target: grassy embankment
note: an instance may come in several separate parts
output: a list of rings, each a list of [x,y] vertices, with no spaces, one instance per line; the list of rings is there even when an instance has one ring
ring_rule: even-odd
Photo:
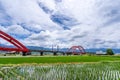
[[[38,64],[41,63],[48,63],[46,64],[53,63],[77,63],[92,62],[97,62],[112,61],[120,61],[120,56],[49,56],[51,57],[47,56],[37,57],[32,56],[34,57],[29,56],[31,57],[26,56],[24,57],[0,57],[0,64],[22,64],[26,63],[24,64],[38,63]]]

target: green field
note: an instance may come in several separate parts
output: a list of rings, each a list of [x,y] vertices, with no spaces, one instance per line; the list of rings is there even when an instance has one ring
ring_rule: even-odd
[[[32,56],[28,56],[22,57],[23,56],[19,57],[15,56],[16,57],[10,57],[4,56],[6,57],[0,57],[0,64],[20,64],[29,63],[27,64],[32,63],[76,63],[91,62],[97,62],[112,61],[120,61],[120,56],[41,56],[43,57],[38,56],[36,57]]]
[[[0,78],[2,78],[2,80],[120,80],[120,63],[118,62],[103,62],[99,63],[95,63],[91,64],[86,63],[82,64],[63,64],[51,65],[53,64],[45,65],[20,65],[8,67],[2,66],[4,67],[0,67]]]
[[[5,80],[120,80],[120,56],[93,56],[83,55],[75,56],[71,55],[73,56],[23,56],[2,56],[0,58],[0,79]]]

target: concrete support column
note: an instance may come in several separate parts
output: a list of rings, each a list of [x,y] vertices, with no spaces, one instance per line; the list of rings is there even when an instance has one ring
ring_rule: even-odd
[[[22,56],[26,56],[26,52],[22,52]]]
[[[64,51],[62,54],[65,55]]]
[[[43,52],[40,52],[40,56],[43,56]]]
[[[56,54],[57,56],[57,52],[53,52],[54,57]]]

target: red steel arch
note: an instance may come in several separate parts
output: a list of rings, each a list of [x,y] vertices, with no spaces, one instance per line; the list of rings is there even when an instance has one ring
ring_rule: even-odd
[[[12,44],[17,48],[12,48],[0,47],[0,50],[5,51],[11,51],[24,52],[25,53],[29,51],[24,45],[17,40],[12,37],[6,33],[0,30],[0,37]]]
[[[68,52],[72,52],[72,54],[77,55],[82,54],[86,54],[85,49],[81,46],[72,46],[69,50]],[[78,52],[77,50],[78,48]]]

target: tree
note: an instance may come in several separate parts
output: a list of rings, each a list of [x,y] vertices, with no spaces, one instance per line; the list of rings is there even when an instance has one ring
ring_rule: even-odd
[[[114,51],[113,53],[112,49],[107,49],[106,52],[107,55],[114,55]]]

